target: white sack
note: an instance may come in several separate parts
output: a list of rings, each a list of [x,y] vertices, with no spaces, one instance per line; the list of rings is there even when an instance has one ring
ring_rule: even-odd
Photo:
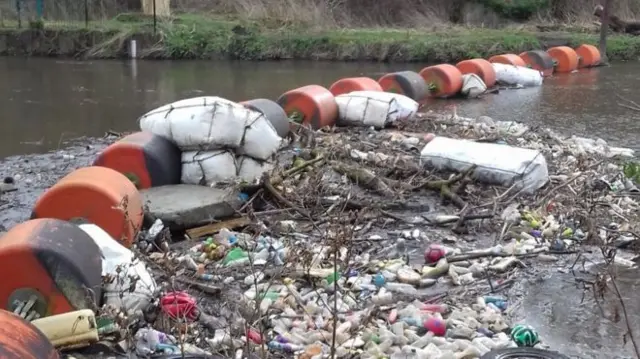
[[[463,172],[473,165],[477,166],[472,175],[476,180],[491,184],[497,184],[508,188],[514,184],[516,188],[528,193],[532,193],[546,184],[549,180],[546,160],[540,152],[534,150],[489,143],[482,143],[437,136],[425,146],[421,152],[421,160],[426,164],[437,169]]]
[[[397,113],[393,115],[394,121],[400,121],[408,119],[418,112],[419,104],[414,100],[404,95],[395,93],[374,91],[354,91],[346,95],[352,96],[365,97],[386,102],[393,100],[397,101]]]
[[[224,182],[234,180],[237,174],[236,162],[235,155],[229,151],[221,150],[215,151],[188,151],[182,153],[182,171],[181,182],[185,184],[204,185],[211,185],[217,182]]]
[[[278,135],[276,130],[271,123],[265,116],[261,116],[247,126],[242,143],[241,147],[237,154],[244,154],[260,160],[267,160],[275,154],[281,145],[283,140]]]
[[[150,111],[139,119],[141,129],[172,140],[182,151],[197,150],[207,151],[225,148],[240,149],[245,154],[261,159],[267,158],[277,151],[282,141],[263,114],[223,98],[207,96],[181,100]],[[250,136],[245,138],[248,131]],[[261,136],[255,135],[262,132]]]
[[[78,226],[92,238],[101,250],[103,256],[102,267],[102,276],[110,276],[113,280],[103,286],[103,292],[105,300],[105,304],[109,304],[119,309],[122,308],[130,315],[139,310],[145,309],[154,298],[157,287],[153,278],[142,261],[134,260],[134,253],[120,244],[101,228],[93,224],[83,224]],[[129,290],[131,285],[130,276],[138,277],[133,292]]]
[[[261,177],[264,172],[270,171],[273,167],[271,163],[264,161],[260,161],[247,156],[236,156],[231,152],[222,150],[202,152],[191,151],[182,153],[182,177],[181,182],[186,184],[205,185],[210,186],[218,182],[228,182],[238,180],[242,180],[248,182],[252,182]]]
[[[466,97],[471,98],[475,98],[482,94],[486,92],[487,88],[486,84],[484,82],[478,75],[472,73],[470,74],[465,74],[462,76],[463,82],[461,90],[461,94]]]
[[[381,129],[395,120],[394,115],[398,113],[398,104],[396,100],[392,98],[385,100],[373,99],[366,96],[346,94],[340,95],[335,98],[339,110],[338,125],[343,126],[373,126],[374,128]]]
[[[261,177],[264,173],[269,171],[273,169],[273,165],[271,163],[263,161],[258,161],[250,157],[244,156],[239,156],[236,160],[238,167],[238,178],[247,182],[252,182]]]
[[[493,67],[495,71],[497,82],[503,84],[513,86],[519,85],[525,87],[534,87],[542,85],[543,79],[541,72],[530,68],[500,63],[492,63]]]

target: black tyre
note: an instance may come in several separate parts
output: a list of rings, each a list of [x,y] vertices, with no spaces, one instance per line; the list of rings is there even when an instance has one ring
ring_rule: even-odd
[[[479,359],[570,359],[569,357],[561,354],[557,352],[544,350],[535,348],[526,348],[510,348],[494,350],[489,352]]]

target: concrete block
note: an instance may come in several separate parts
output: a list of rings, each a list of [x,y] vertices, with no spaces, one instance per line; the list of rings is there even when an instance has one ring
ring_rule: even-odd
[[[196,185],[178,184],[150,188],[141,191],[147,213],[154,219],[159,218],[173,230],[191,228],[210,223],[214,220],[220,220],[233,215],[242,204],[239,193],[233,189],[219,189]]]

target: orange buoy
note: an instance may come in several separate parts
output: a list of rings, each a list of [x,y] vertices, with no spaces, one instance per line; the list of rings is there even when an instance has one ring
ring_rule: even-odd
[[[575,51],[579,57],[579,61],[578,68],[583,68],[596,66],[600,64],[601,59],[601,55],[597,47],[587,44],[583,44],[575,49]]]
[[[430,95],[434,97],[444,98],[456,95],[462,89],[462,74],[458,68],[449,64],[439,64],[441,65],[430,66],[423,69],[419,73],[427,85]]]
[[[507,64],[517,66],[521,66],[526,67],[526,64],[522,58],[515,54],[503,54],[501,55],[496,55],[491,57],[488,61],[491,63],[496,63]]]
[[[0,284],[0,299],[1,307],[13,311],[32,298],[36,301],[31,309],[40,317],[60,314],[81,309],[91,309],[95,305],[100,305],[102,282],[102,253],[93,239],[79,227],[69,222],[57,219],[45,218],[26,221],[12,228],[0,238],[0,273],[5,273]]]
[[[566,73],[574,71],[578,68],[579,59],[578,55],[575,50],[567,46],[560,46],[551,48],[546,52],[550,55],[554,62],[555,68],[554,72],[562,73]]]
[[[181,171],[181,152],[174,143],[164,138],[148,132],[137,132],[124,137],[109,146],[98,155],[93,165],[110,168],[123,174],[128,178],[140,189],[180,183]]]
[[[465,60],[458,63],[456,66],[462,74],[475,74],[479,76],[484,82],[488,88],[493,87],[496,83],[496,74],[494,69],[490,62],[484,59],[477,58],[475,59]]]
[[[402,71],[400,72],[390,73],[381,77],[378,81],[383,91],[402,94],[414,100],[419,102],[425,99],[429,96],[429,90],[423,78],[418,73],[411,71]]]
[[[46,336],[31,323],[15,314],[4,310],[0,310],[0,358],[5,359],[58,359],[59,355],[57,351]]]
[[[73,221],[79,219],[85,220],[100,227],[127,248],[131,247],[141,227],[143,218],[143,208],[142,197],[132,182],[122,174],[112,169],[104,167],[93,166],[77,169],[61,179],[39,197],[33,209],[32,218],[54,218]]]
[[[331,93],[335,96],[352,92],[357,91],[383,91],[383,90],[379,83],[373,79],[366,77],[355,77],[351,78],[344,78],[337,81],[333,83],[329,89]]]
[[[290,124],[287,115],[282,107],[272,100],[260,98],[248,101],[241,102],[241,104],[250,109],[262,113],[267,118],[274,128],[279,136],[283,138],[287,136],[290,130]]]
[[[277,102],[284,110],[290,118],[297,122],[304,124],[309,124],[313,129],[317,129],[334,125],[338,116],[338,106],[332,93],[327,89],[318,85],[309,85],[291,90],[285,93],[278,98]]]
[[[551,76],[554,71],[554,61],[550,55],[546,52],[541,50],[535,50],[531,51],[524,52],[519,55],[525,63],[527,67],[537,70],[541,72],[543,76]]]

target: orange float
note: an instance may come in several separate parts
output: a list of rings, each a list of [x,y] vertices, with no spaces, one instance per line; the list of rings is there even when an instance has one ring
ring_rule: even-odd
[[[260,98],[248,101],[241,102],[241,104],[250,109],[261,113],[266,117],[273,126],[279,136],[283,138],[287,136],[290,130],[290,124],[287,115],[281,106],[272,100]]]
[[[556,47],[550,48],[547,52],[554,61],[555,69],[554,71],[560,73],[568,73],[573,71],[578,68],[579,59],[578,55],[575,50],[567,46],[560,46]]]
[[[596,66],[600,64],[601,60],[601,55],[597,47],[587,44],[583,44],[576,48],[575,51],[579,57],[579,61],[578,68],[583,68]]]
[[[59,359],[59,354],[45,335],[33,325],[24,319],[10,312],[4,310],[0,310],[0,358],[5,359]]]
[[[175,144],[164,138],[148,132],[137,132],[124,137],[109,146],[98,155],[93,165],[110,168],[123,174],[128,178],[140,189],[180,183],[181,171],[181,153]]]
[[[92,238],[79,227],[69,222],[57,219],[45,218],[26,221],[12,228],[0,238],[0,272],[5,273],[0,284],[0,302],[3,309],[13,311],[24,303],[31,300],[35,301],[31,309],[39,317],[61,314],[81,309],[91,309],[96,304],[100,305],[102,282],[102,253]]]
[[[277,102],[285,111],[290,118],[297,122],[310,125],[313,129],[317,129],[335,125],[338,115],[338,106],[332,93],[327,89],[318,85],[308,85],[306,86],[291,90],[285,93],[278,98]]]
[[[365,77],[355,77],[351,78],[344,78],[339,80],[332,84],[329,89],[331,93],[335,96],[352,92],[357,91],[383,91],[383,90],[379,83],[371,78]]]
[[[433,97],[444,98],[456,95],[462,89],[462,74],[458,68],[449,64],[439,64],[441,65],[430,66],[423,69],[419,73],[427,85],[431,96]]]
[[[65,220],[85,220],[100,227],[127,248],[131,247],[141,227],[144,213],[143,208],[142,197],[132,182],[122,174],[112,169],[104,167],[93,166],[77,169],[61,179],[39,197],[34,206],[32,218],[55,218]]]
[[[528,67],[537,70],[541,72],[543,76],[551,76],[554,71],[554,61],[552,57],[546,52],[541,50],[534,50],[532,51],[523,52],[519,55]]]
[[[488,88],[493,87],[496,83],[496,74],[494,69],[490,62],[484,59],[477,58],[475,59],[465,60],[458,63],[456,66],[462,74],[470,74],[472,73],[477,75],[483,80],[485,84]]]
[[[378,81],[383,91],[402,94],[419,102],[425,99],[429,96],[429,89],[423,78],[418,73],[411,71],[403,71],[399,72],[391,73],[382,76]]]
[[[522,58],[515,54],[503,54],[501,55],[496,55],[491,57],[488,61],[491,63],[496,63],[507,64],[517,66],[521,66],[526,67],[526,64]]]

